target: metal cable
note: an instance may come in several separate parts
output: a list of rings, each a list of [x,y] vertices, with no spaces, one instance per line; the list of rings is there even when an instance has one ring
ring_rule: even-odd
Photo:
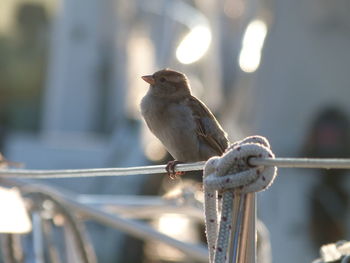
[[[37,179],[44,178],[48,179],[61,178],[94,177],[101,176],[122,176],[133,175],[166,173],[165,165],[154,165],[150,166],[145,166],[121,168],[107,168],[91,169],[45,170],[17,169],[0,169],[0,178],[16,178]],[[350,169],[350,159],[322,159],[300,158],[258,158],[253,156],[247,159],[250,166],[274,166],[288,168],[309,168],[332,169]],[[178,164],[175,169],[175,171],[187,171],[202,170],[206,162],[197,162],[195,163]]]

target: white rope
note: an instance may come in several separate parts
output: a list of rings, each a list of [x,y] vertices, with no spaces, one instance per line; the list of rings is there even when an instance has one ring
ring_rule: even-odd
[[[275,158],[269,147],[269,144],[265,138],[258,136],[253,136],[232,144],[221,157],[213,157],[207,161],[204,171],[204,178],[203,178],[205,198],[205,211],[206,231],[208,246],[210,253],[210,262],[221,263],[226,262],[229,240],[231,235],[232,225],[232,208],[234,195],[260,191],[269,187],[276,176],[277,168],[273,166],[249,166],[247,160],[252,156],[256,156],[259,158]],[[222,195],[222,201],[219,200]]]

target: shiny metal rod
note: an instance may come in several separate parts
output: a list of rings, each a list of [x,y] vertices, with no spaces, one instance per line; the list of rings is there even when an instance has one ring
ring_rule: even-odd
[[[41,216],[39,212],[35,211],[32,216],[33,226],[33,240],[34,254],[35,262],[40,263],[44,263],[44,242],[43,237],[42,220]]]
[[[49,179],[58,178],[73,178],[86,177],[109,176],[122,176],[146,174],[159,174],[166,173],[165,169],[166,165],[154,165],[150,166],[127,167],[123,168],[107,168],[85,169],[51,170],[14,169],[0,169],[0,178],[19,178],[34,179],[45,178]],[[259,165],[283,167],[288,168],[313,168],[336,169],[350,169],[350,159],[322,159],[300,158],[262,158],[250,157],[247,162],[252,166],[259,166]],[[187,171],[202,170],[206,162],[198,162],[192,163],[179,164],[175,167],[175,171]]]
[[[244,212],[243,221],[243,225],[244,227],[242,232],[243,236],[241,240],[241,242],[245,242],[244,257],[244,263],[255,263],[256,261],[256,194],[254,193],[248,193],[246,199],[245,205],[246,210]]]
[[[265,166],[273,166],[289,168],[312,168],[333,169],[350,169],[350,158],[346,159],[334,158],[280,158],[260,158],[250,157],[248,163],[254,166],[262,165]]]
[[[255,219],[256,221],[255,193],[249,193],[247,194],[237,194],[234,198],[232,224],[232,232],[229,251],[228,255],[229,263],[256,263],[256,242],[255,238],[256,234]]]
[[[76,195],[70,193],[61,189],[60,191],[46,185],[35,183],[31,184],[28,182],[24,183],[17,180],[7,180],[3,179],[2,182],[4,185],[15,186],[21,186],[27,190],[45,193],[62,202],[73,211],[105,225],[122,231],[130,235],[145,241],[157,241],[162,242],[179,250],[194,260],[201,262],[208,262],[208,250],[203,246],[182,242],[164,234],[154,229],[147,224],[140,221],[128,219],[122,217],[116,214],[112,215],[92,205],[83,204],[77,201]]]
[[[37,179],[44,178],[48,179],[61,178],[73,178],[88,177],[111,176],[126,176],[131,175],[154,174],[162,174],[166,173],[166,165],[152,165],[148,166],[127,167],[121,168],[105,168],[83,169],[71,169],[49,170],[18,169],[0,169],[0,178],[14,178]],[[191,171],[202,170],[206,162],[197,162],[193,163],[177,164],[174,171]]]
[[[234,200],[232,210],[233,215],[232,216],[232,231],[230,240],[230,244],[228,254],[228,262],[231,263],[238,263],[239,261],[240,254],[239,253],[239,248],[242,229],[242,225],[244,209],[244,204],[246,195],[236,194],[235,193]]]

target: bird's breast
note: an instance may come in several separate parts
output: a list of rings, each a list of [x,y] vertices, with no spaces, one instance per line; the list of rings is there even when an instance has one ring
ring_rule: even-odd
[[[199,151],[199,143],[196,131],[196,124],[190,108],[183,103],[179,102],[168,102],[153,100],[146,98],[144,98],[141,104],[141,112],[148,126],[157,138],[161,141],[172,156],[177,160],[187,162],[198,161]]]

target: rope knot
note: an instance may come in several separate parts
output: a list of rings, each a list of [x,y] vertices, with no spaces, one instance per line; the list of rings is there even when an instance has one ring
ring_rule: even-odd
[[[270,146],[268,142],[264,137],[258,136],[252,136],[244,139],[244,140],[236,142],[229,147],[221,157],[216,156],[209,159],[206,164],[204,170],[204,185],[208,190],[213,191],[217,190],[222,191],[230,189],[237,189],[240,193],[257,192],[266,189],[271,185],[276,176],[277,168],[273,166],[251,166],[249,163],[249,159],[253,157],[262,158],[274,158],[274,155],[270,149]]]
[[[253,166],[249,164],[249,159],[253,157],[262,158],[274,158],[274,155],[270,149],[270,145],[266,139],[260,136],[252,136],[240,141],[236,142],[229,147],[222,156],[216,156],[211,158],[206,162],[203,181],[204,187],[205,210],[206,232],[209,250],[210,262],[220,263],[225,262],[227,257],[229,240],[232,229],[232,215],[233,199],[236,194],[243,194],[253,192],[261,191],[269,187],[272,183],[276,175],[277,168],[272,166]]]

